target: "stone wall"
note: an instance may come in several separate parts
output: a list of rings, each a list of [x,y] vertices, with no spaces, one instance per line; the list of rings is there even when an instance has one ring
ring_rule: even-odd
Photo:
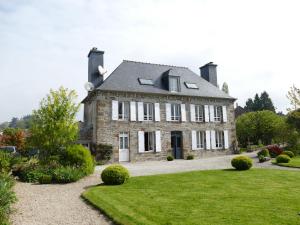
[[[157,160],[165,160],[167,155],[172,155],[171,146],[171,131],[182,131],[183,144],[183,156],[185,159],[188,154],[192,154],[196,157],[207,157],[215,155],[227,154],[231,150],[191,150],[191,130],[214,130],[218,129],[223,130],[228,130],[229,134],[229,147],[231,143],[236,140],[236,135],[234,117],[234,109],[233,100],[183,96],[167,95],[144,94],[113,92],[98,92],[89,98],[85,104],[89,102],[96,102],[96,119],[94,127],[94,135],[93,140],[96,140],[96,143],[100,143],[111,144],[113,147],[113,162],[119,162],[119,151],[118,147],[119,143],[119,132],[129,132],[129,141],[130,161]],[[112,100],[124,101],[128,101],[160,103],[160,113],[161,121],[157,122],[153,121],[132,121],[112,121]],[[204,123],[190,122],[190,109],[189,104],[216,105],[227,105],[227,123]],[[161,130],[161,152],[157,153],[152,152],[138,153],[138,130],[149,131]],[[166,121],[165,103],[186,103],[186,110],[187,122],[172,122]]]

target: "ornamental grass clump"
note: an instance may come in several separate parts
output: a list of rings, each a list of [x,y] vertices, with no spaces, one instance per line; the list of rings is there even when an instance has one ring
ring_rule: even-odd
[[[101,176],[102,181],[107,185],[119,185],[124,183],[128,180],[130,176],[129,172],[126,168],[121,165],[115,164],[116,165],[111,165],[102,171]]]

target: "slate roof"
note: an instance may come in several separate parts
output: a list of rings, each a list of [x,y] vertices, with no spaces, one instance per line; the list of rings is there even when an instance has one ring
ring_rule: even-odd
[[[222,91],[218,88],[196,74],[186,67],[182,67],[166,65],[146,63],[133,61],[124,60],[110,75],[97,89],[99,90],[120,91],[130,92],[149,93],[172,95],[189,96],[196,96],[231,99],[235,99]],[[180,92],[171,92],[165,88],[162,79],[164,73],[168,72],[170,76],[171,75],[175,75],[180,76]],[[138,80],[138,78],[151,79],[153,80],[154,84],[153,86],[147,85],[141,85]],[[184,82],[196,83],[199,89],[189,89],[185,86]]]

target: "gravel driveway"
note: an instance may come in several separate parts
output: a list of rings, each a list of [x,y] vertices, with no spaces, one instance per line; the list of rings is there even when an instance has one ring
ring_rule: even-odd
[[[77,182],[63,185],[39,185],[17,182],[15,189],[19,201],[15,205],[15,211],[11,218],[13,225],[99,225],[112,224],[106,217],[85,203],[80,197],[81,193],[89,186],[99,184],[99,173],[107,166],[97,166],[94,174]],[[221,169],[231,168],[230,160],[237,155],[228,155],[217,157],[192,160],[177,160],[169,162],[165,161],[152,161],[132,163],[124,163],[123,165],[128,168],[132,176],[137,176],[167,173],[171,173],[198,170]],[[261,164],[257,162],[257,157],[254,160],[254,167],[275,169],[300,170],[296,169],[272,165],[270,161]],[[256,156],[256,152],[244,154],[253,158]]]

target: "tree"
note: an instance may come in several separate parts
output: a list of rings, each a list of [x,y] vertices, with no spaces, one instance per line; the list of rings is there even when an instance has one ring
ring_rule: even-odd
[[[299,132],[300,132],[300,107],[299,109],[289,112],[287,116],[287,122],[292,126]]]
[[[295,110],[299,108],[300,108],[300,89],[298,88],[294,85],[291,88],[290,86],[290,91],[288,91],[287,98],[289,99],[290,103],[292,106],[292,108],[288,108],[287,111],[290,111]]]
[[[267,92],[265,90],[262,94],[261,92],[260,101],[261,109],[264,110],[268,110],[274,112],[275,112],[275,108],[272,101],[269,96]]]
[[[229,90],[228,85],[225,81],[222,86],[222,91],[228,94],[229,94]]]
[[[249,112],[253,111],[253,104],[254,104],[252,99],[250,97],[246,102],[245,109],[248,113]]]
[[[50,156],[59,154],[66,149],[66,147],[70,145],[76,141],[78,136],[78,125],[75,117],[79,109],[79,104],[75,103],[75,99],[77,98],[76,92],[73,90],[69,90],[62,87],[59,90],[55,91],[51,89],[49,94],[41,101],[40,106],[38,110],[33,111],[32,124],[30,130],[31,135],[30,140],[31,145],[39,149],[41,158],[46,159]]]
[[[1,138],[1,143],[2,145],[11,146],[17,146],[15,147],[19,150],[23,150],[25,145],[25,133],[23,130],[15,128],[7,128],[3,130],[3,134]]]
[[[12,128],[16,128],[17,127],[17,123],[19,119],[17,117],[13,117],[10,123],[9,122],[9,127]]]
[[[253,103],[253,109],[251,110],[255,111],[259,111],[262,110],[262,107],[260,98],[256,92]]]
[[[253,101],[252,98],[250,98],[246,101],[245,110],[249,112],[258,111],[267,110],[275,112],[275,108],[271,99],[266,91],[263,91],[259,97],[258,93],[256,93]]]

